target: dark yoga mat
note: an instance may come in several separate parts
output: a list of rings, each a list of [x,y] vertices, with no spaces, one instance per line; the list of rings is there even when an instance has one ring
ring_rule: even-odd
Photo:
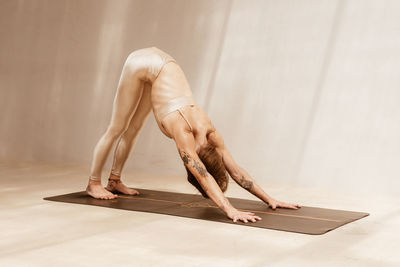
[[[242,210],[251,211],[262,217],[262,221],[244,223],[239,221],[235,223],[226,216],[216,205],[211,199],[205,199],[200,195],[151,190],[145,189],[138,189],[140,194],[136,196],[120,195],[117,199],[109,200],[101,200],[95,199],[87,195],[84,191],[44,198],[45,200],[98,206],[119,209],[165,214],[198,219],[243,225],[255,227],[309,234],[323,234],[338,227],[369,215],[368,213],[357,212],[302,206],[299,210],[281,209],[272,210],[264,202],[237,198],[228,198],[232,205],[236,208]]]

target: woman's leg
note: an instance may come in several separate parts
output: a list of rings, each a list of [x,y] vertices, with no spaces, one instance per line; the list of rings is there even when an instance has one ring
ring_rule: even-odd
[[[134,57],[128,57],[123,67],[116,94],[114,98],[111,121],[106,131],[95,146],[88,185],[86,192],[95,198],[106,199],[116,198],[117,196],[104,189],[101,184],[101,180],[102,170],[107,159],[111,149],[117,140],[127,128],[131,118],[137,107],[143,92],[144,82],[139,79],[135,74],[137,70]]]
[[[127,130],[123,133],[118,142],[114,153],[114,157],[111,171],[108,184],[106,189],[112,192],[120,192],[124,194],[133,195],[139,194],[139,192],[126,186],[122,183],[120,179],[123,168],[136,143],[139,134],[147,118],[151,111],[151,86],[149,83],[145,83],[145,84],[142,96],[137,108],[131,120]]]

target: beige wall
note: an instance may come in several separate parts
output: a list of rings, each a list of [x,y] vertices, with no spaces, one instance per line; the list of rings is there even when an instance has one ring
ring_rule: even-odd
[[[120,1],[77,0],[1,1],[1,102],[0,156],[5,159],[34,160],[62,162],[90,162],[95,144],[104,132],[110,120],[113,99],[123,63],[128,54],[136,49],[149,46],[156,46],[173,55],[182,66],[191,84],[197,101],[201,104],[205,102],[214,64],[222,37],[223,26],[226,15],[228,1]],[[162,172],[176,172],[181,170],[181,164],[173,141],[164,137],[151,114],[127,167]]]
[[[1,1],[0,90],[0,158],[11,159],[90,163],[94,146],[106,128],[111,114],[112,101],[123,62],[128,53],[137,48],[154,45],[169,52],[181,63],[198,101],[208,112],[215,125],[222,133],[233,155],[256,179],[274,183],[295,183],[299,185],[363,191],[374,189],[383,192],[397,192],[400,185],[400,40],[400,1],[327,0],[279,1],[76,1]],[[171,174],[184,173],[173,142],[162,135],[151,115],[140,137],[126,168]]]

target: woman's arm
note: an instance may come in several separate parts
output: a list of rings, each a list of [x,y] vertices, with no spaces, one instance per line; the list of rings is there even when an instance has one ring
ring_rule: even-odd
[[[234,208],[223,194],[215,180],[207,171],[204,165],[198,157],[196,153],[187,149],[180,147],[178,149],[180,156],[183,161],[185,165],[196,178],[199,182],[201,186],[206,193],[217,205],[217,206],[227,214]]]
[[[262,220],[259,216],[255,216],[253,212],[244,212],[240,211],[233,207],[223,193],[213,177],[207,172],[206,168],[200,159],[195,151],[195,141],[192,133],[183,131],[183,132],[174,136],[175,141],[181,158],[186,166],[195,177],[199,183],[206,193],[228,217],[234,221],[241,220],[245,222],[251,221],[254,222],[258,219],[258,220]]]
[[[282,208],[297,209],[301,207],[299,204],[291,204],[279,201],[276,200],[267,194],[256,182],[248,173],[248,172],[237,164],[234,160],[229,152],[226,148],[223,151],[223,160],[227,170],[230,175],[234,180],[238,184],[245,189],[269,205],[272,209],[276,209],[278,207]]]
[[[276,200],[267,194],[256,182],[248,173],[248,172],[237,164],[228,150],[224,143],[221,135],[216,131],[213,137],[214,143],[218,148],[222,156],[223,161],[226,168],[228,172],[234,181],[242,187],[269,205],[272,209],[276,209],[278,207],[284,208],[297,209],[301,206],[297,204],[290,204]]]

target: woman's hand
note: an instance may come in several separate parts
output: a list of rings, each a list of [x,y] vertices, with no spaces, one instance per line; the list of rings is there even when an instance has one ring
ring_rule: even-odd
[[[270,199],[267,204],[274,210],[277,208],[283,208],[294,209],[298,209],[302,207],[298,204],[291,204],[275,200],[276,199]]]
[[[250,212],[240,211],[236,209],[231,209],[226,215],[236,223],[238,219],[246,223],[249,221],[254,222],[258,221],[256,220],[261,220],[261,217],[255,215],[254,213]]]

